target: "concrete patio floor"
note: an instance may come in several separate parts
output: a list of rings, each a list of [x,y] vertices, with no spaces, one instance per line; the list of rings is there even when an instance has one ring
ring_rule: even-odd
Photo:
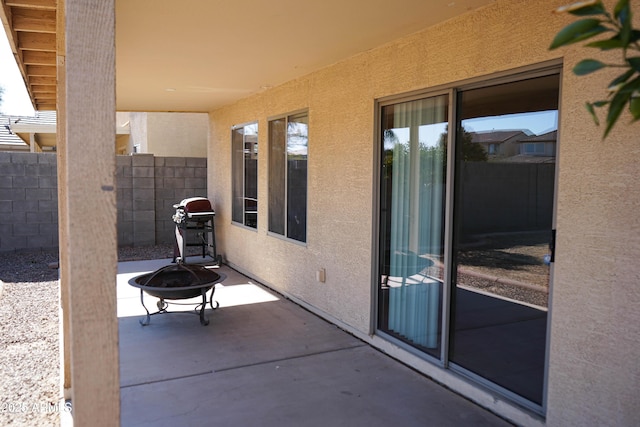
[[[140,290],[127,284],[130,278],[168,264],[170,259],[119,263],[118,280],[118,302],[121,397],[121,422],[123,426],[387,426],[498,426],[510,424],[385,355],[342,330],[225,266],[219,269],[227,278],[216,286],[215,298],[220,304],[219,310],[205,310],[211,324],[201,327],[198,316],[188,313],[170,313],[153,316],[148,327],[139,325],[145,313],[140,301]],[[156,299],[145,294],[145,306],[156,312]],[[193,311],[193,306],[176,306],[180,309]]]

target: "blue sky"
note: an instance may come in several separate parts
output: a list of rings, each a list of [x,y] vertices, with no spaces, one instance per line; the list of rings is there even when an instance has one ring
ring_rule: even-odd
[[[542,112],[526,113],[473,119],[463,121],[463,125],[467,131],[479,131],[509,129],[527,129],[531,131],[536,135],[540,135],[557,129],[558,125],[557,118],[557,111],[540,111]]]
[[[35,114],[31,103],[21,75],[17,66],[12,52],[4,31],[0,31],[0,86],[4,88],[4,92],[2,96],[2,102],[0,105],[0,112],[10,115],[20,115],[31,116]]]

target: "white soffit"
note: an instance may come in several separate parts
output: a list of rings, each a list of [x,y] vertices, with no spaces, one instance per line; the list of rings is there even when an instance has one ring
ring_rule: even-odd
[[[283,83],[451,18],[489,4],[495,0],[250,0],[116,0],[116,65],[117,109],[121,111],[210,111],[260,91]]]

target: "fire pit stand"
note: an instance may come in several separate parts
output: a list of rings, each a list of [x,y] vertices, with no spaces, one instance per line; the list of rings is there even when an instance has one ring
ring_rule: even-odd
[[[201,265],[194,265],[180,263],[173,265],[167,265],[154,272],[135,277],[129,280],[129,284],[140,289],[140,297],[142,305],[146,312],[146,318],[139,321],[142,326],[150,325],[150,316],[158,314],[171,313],[167,309],[169,304],[184,305],[196,305],[194,312],[185,312],[199,315],[201,325],[205,326],[209,324],[209,320],[205,315],[205,309],[208,302],[212,310],[219,308],[219,303],[213,300],[213,295],[215,291],[215,284],[225,279],[224,275],[211,270]],[[144,293],[159,298],[157,305],[158,311],[150,313],[144,302]],[[193,303],[183,303],[173,301],[193,298],[202,296],[201,302]],[[208,301],[207,294],[210,289],[211,291]]]

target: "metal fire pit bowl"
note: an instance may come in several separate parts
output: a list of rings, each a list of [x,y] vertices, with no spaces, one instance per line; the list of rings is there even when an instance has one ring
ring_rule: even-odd
[[[149,325],[151,315],[168,313],[169,300],[182,300],[202,296],[202,301],[198,303],[185,303],[171,302],[171,304],[184,305],[196,305],[194,314],[199,314],[201,324],[205,326],[209,324],[209,320],[204,314],[207,302],[207,292],[211,290],[208,302],[212,310],[218,309],[219,303],[213,300],[213,295],[215,291],[215,284],[225,279],[224,275],[200,265],[179,263],[174,265],[167,265],[154,272],[134,277],[128,281],[129,285],[140,289],[141,302],[147,314],[145,320],[140,320],[141,326]],[[158,311],[151,314],[144,303],[144,293],[159,298],[157,303]]]

